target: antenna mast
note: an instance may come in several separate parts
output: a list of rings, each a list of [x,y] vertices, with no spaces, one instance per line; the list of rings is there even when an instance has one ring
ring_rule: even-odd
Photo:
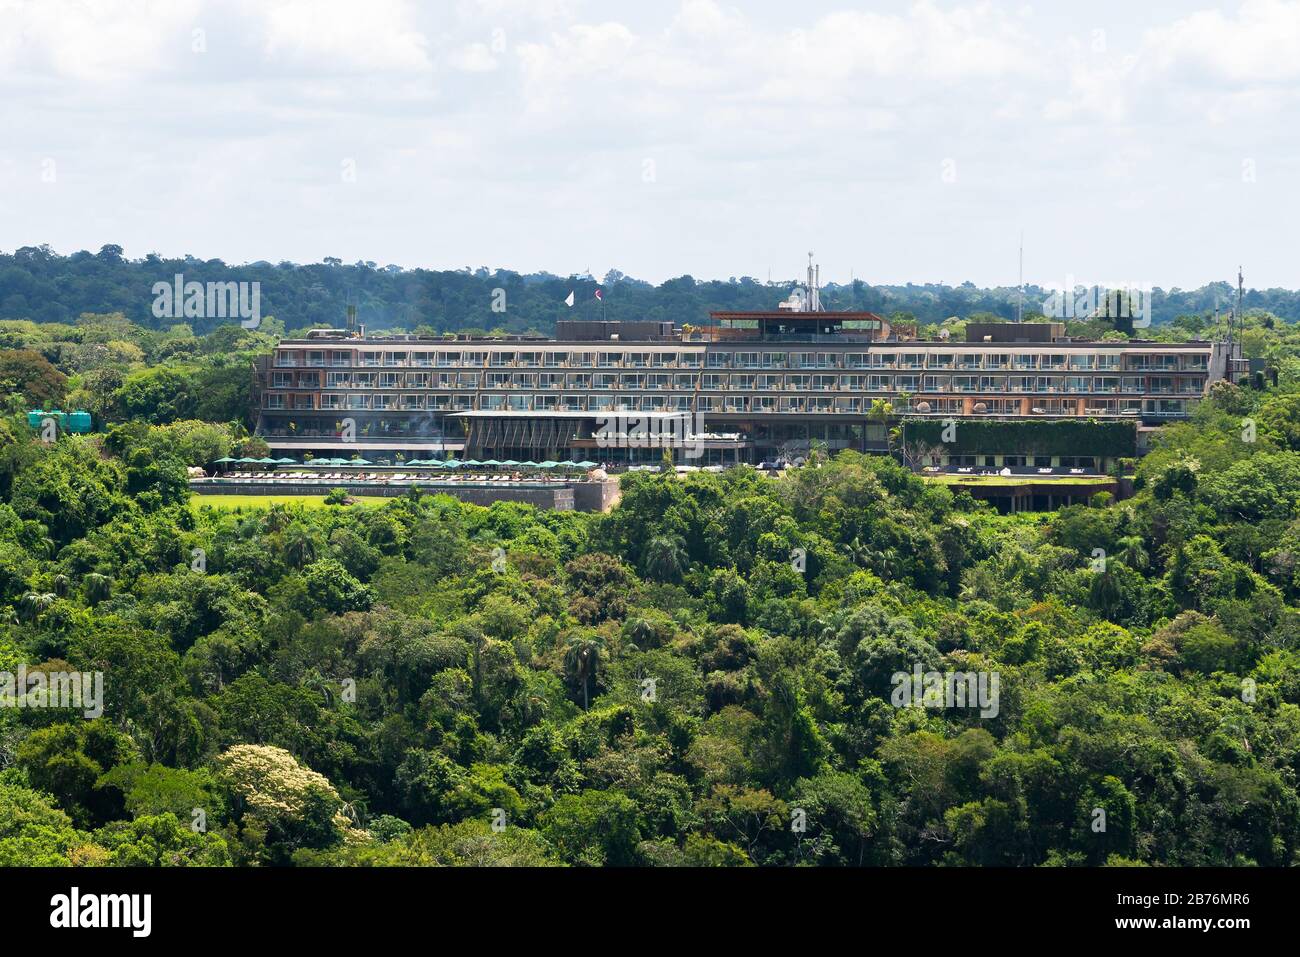
[[[1023,229],[1020,236],[1019,259],[1019,279],[1018,292],[1017,315],[1017,324],[1023,321],[1023,296],[1024,292],[1023,271]]]

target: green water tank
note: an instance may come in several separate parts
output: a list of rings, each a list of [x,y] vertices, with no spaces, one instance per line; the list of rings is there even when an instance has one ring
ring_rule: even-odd
[[[34,429],[39,429],[46,413],[42,410],[32,410],[28,412],[28,426]]]
[[[83,434],[88,433],[92,430],[93,422],[91,414],[83,410],[79,410],[72,412],[69,416],[69,429],[74,433]]]

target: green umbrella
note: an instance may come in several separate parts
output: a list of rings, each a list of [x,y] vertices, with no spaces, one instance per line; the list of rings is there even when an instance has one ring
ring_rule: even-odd
[[[441,463],[442,467],[451,468],[459,467],[462,463],[454,458],[449,458]]]
[[[363,458],[358,458],[350,461],[348,464],[358,466],[369,465],[374,464],[369,461]]]
[[[527,462],[520,463],[520,467],[525,468],[539,468],[539,463],[531,461],[525,461]]]
[[[259,464],[279,464],[277,460],[267,457],[259,459],[251,460]]]
[[[521,465],[521,463],[517,461],[513,460],[506,460],[500,463],[502,466],[509,467],[516,467]]]
[[[460,464],[466,467],[478,467],[484,464],[476,460],[463,460]]]
[[[480,463],[483,466],[501,466],[503,463],[499,461],[495,460],[487,460]]]
[[[240,458],[235,461],[239,464],[259,464],[259,459],[250,458],[244,457],[246,458]]]
[[[539,464],[537,468],[544,469],[554,469],[560,467],[560,463],[553,461],[546,461]]]
[[[276,460],[276,464],[298,464],[296,459],[286,457]]]
[[[589,469],[593,469],[598,467],[598,463],[593,462],[589,461],[584,461],[576,463],[576,467],[580,468]]]
[[[240,461],[240,460],[234,458],[228,457],[223,457],[215,460],[215,464],[219,464],[232,463]]]

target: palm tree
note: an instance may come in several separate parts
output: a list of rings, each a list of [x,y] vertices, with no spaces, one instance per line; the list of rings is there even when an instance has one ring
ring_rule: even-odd
[[[317,545],[315,540],[308,529],[300,523],[294,523],[285,530],[282,541],[282,545],[286,561],[293,567],[300,569],[314,561],[317,556]]]
[[[1119,539],[1117,546],[1115,557],[1131,568],[1140,571],[1146,569],[1149,564],[1149,557],[1145,547],[1145,543],[1141,537],[1136,535],[1131,535]]]
[[[63,574],[58,574],[54,576],[52,585],[54,593],[60,597],[64,597],[68,594],[70,581],[67,576]]]
[[[600,660],[600,645],[594,638],[587,636],[579,636],[571,640],[565,652],[564,663],[565,672],[571,683],[580,683],[582,691],[583,710],[588,710],[590,683],[598,671]]]
[[[24,621],[35,623],[44,612],[50,608],[57,599],[55,593],[39,593],[29,592],[23,596],[20,602],[20,615]]]
[[[112,579],[102,574],[96,573],[89,573],[84,580],[85,591],[87,600],[93,607],[110,597],[112,588]]]
[[[662,535],[652,538],[646,546],[643,562],[647,576],[658,582],[674,582],[679,580],[689,565],[689,561],[685,549],[685,543],[679,535]]]

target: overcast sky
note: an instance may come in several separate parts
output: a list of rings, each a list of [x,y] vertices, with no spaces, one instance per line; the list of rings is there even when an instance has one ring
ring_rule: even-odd
[[[1184,288],[1233,277],[1242,261],[1249,286],[1300,286],[1295,226],[1300,200],[1300,1],[1120,0],[1063,3],[644,0],[225,0],[0,0],[0,249],[47,243],[62,253],[118,242],[129,256],[190,254],[229,262],[355,260],[434,268],[491,267],[602,275],[611,267],[654,282],[686,273],[702,278],[794,276],[815,249],[824,281],[1016,283],[1020,231],[1024,230],[1026,281],[1133,282]]]

